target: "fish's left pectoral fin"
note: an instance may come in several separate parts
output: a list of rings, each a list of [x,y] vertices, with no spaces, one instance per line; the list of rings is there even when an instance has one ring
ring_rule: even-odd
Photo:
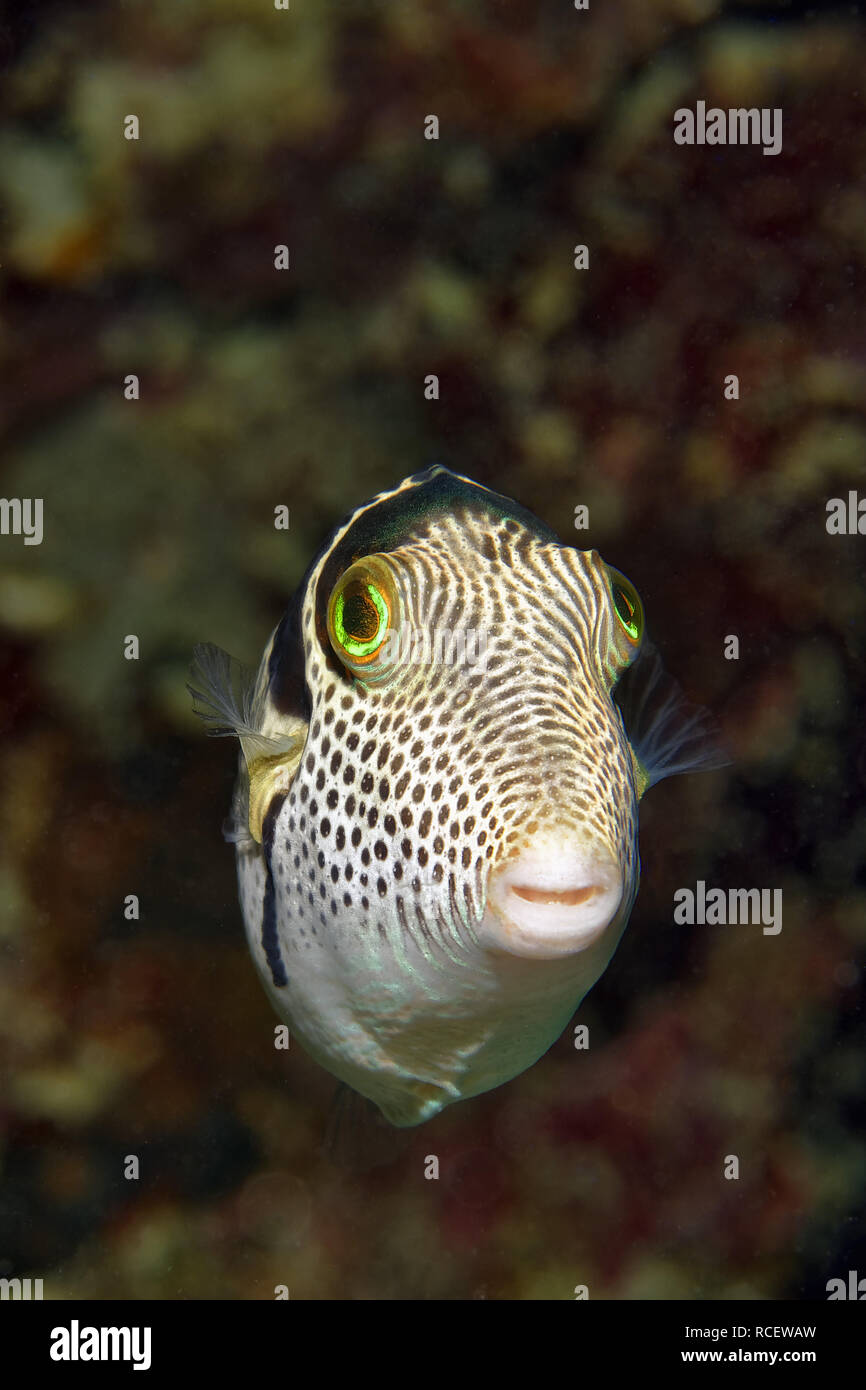
[[[615,687],[615,699],[631,746],[637,794],[640,798],[648,788],[667,777],[697,771],[708,771],[729,765],[734,761],[725,745],[713,714],[707,709],[688,701],[677,681],[666,672],[656,647],[646,642],[643,650]]]
[[[290,716],[275,718],[268,709],[256,674],[214,644],[206,643],[195,646],[189,690],[193,697],[194,712],[209,726],[208,732],[217,736],[236,735],[240,741],[248,777],[249,830],[256,843],[261,843],[263,818],[275,794],[288,791],[299,767],[308,731],[308,724],[303,718]]]
[[[244,666],[221,648],[211,643],[200,643],[195,645],[187,690],[192,694],[194,713],[208,726],[207,731],[212,736],[255,736],[253,704],[253,696],[256,680],[255,672]]]

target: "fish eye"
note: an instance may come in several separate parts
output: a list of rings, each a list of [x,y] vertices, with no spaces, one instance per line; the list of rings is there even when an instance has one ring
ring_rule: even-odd
[[[622,628],[631,643],[638,644],[643,634],[644,620],[642,603],[634,587],[626,577],[612,567],[607,566],[614,610]]]
[[[369,559],[352,565],[337,582],[330,598],[328,610],[328,635],[337,656],[350,667],[364,669],[376,661],[391,629],[395,598],[393,581],[382,563]]]

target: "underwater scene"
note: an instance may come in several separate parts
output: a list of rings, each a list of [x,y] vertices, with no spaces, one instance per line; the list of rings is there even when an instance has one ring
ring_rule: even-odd
[[[27,0],[0,18],[0,1295],[61,1300],[365,1300],[834,1301],[866,1298],[866,724],[866,22],[857,5],[665,0],[309,0]]]

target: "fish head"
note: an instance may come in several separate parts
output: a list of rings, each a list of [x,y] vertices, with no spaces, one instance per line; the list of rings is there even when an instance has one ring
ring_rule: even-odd
[[[607,935],[613,946],[636,894],[638,769],[611,690],[641,648],[644,615],[636,590],[595,552],[564,546],[537,518],[503,497],[440,467],[413,477],[352,515],[318,557],[265,655],[261,728],[276,736],[287,721],[304,720],[307,735],[290,785],[301,892],[323,919],[355,913],[381,932],[383,920],[439,920],[485,950],[548,960],[585,951]]]

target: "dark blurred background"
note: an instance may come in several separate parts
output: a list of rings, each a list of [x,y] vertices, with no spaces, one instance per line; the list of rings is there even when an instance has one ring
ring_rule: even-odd
[[[280,1283],[296,1298],[570,1298],[579,1283],[595,1298],[824,1298],[827,1279],[866,1269],[866,1081],[861,983],[865,930],[864,538],[826,534],[826,500],[866,486],[866,30],[857,5],[725,5],[713,0],[620,0],[590,7],[502,0],[301,1],[280,13],[264,0],[50,1],[7,5],[0,26],[0,426],[3,496],[44,498],[44,543],[0,536],[0,836],[0,1274],[43,1277],[46,1297],[269,1298]],[[338,1167],[321,1151],[334,1083],[299,1050],[273,1050],[273,1018],[244,945],[231,850],[219,837],[235,768],[232,746],[204,738],[184,687],[193,643],[213,640],[252,665],[325,532],[366,496],[437,460],[519,499],[571,542],[597,548],[636,583],[668,668],[720,717],[736,759],[729,770],[663,783],[642,806],[643,886],[621,949],[577,1016],[590,1027],[591,1050],[575,1052],[569,1032],[528,1074],[419,1128],[394,1163],[361,1173]],[[673,892],[701,878],[711,885],[784,889],[784,928],[674,926]],[[675,146],[672,112],[696,104],[783,108],[783,149]],[[423,1180],[426,1154],[440,1156],[440,1181]],[[725,1155],[740,1156],[740,1181],[723,1179]],[[140,376],[140,401],[123,399],[126,374]],[[739,374],[740,400],[723,399],[726,374]],[[275,244],[289,245],[290,270],[274,270]],[[273,529],[276,505],[290,507],[289,533]],[[573,269],[575,244],[589,245],[590,269]],[[140,660],[123,659],[125,635],[139,635]],[[577,504],[589,505],[590,532],[574,531]],[[126,895],[140,895],[140,921],[124,919]],[[740,636],[740,660],[723,659],[726,635]],[[422,138],[426,114],[440,118],[439,141]],[[427,374],[440,376],[440,400],[423,399]],[[127,1154],[140,1155],[140,1180],[123,1178]],[[140,117],[139,141],[122,138],[127,114]]]

